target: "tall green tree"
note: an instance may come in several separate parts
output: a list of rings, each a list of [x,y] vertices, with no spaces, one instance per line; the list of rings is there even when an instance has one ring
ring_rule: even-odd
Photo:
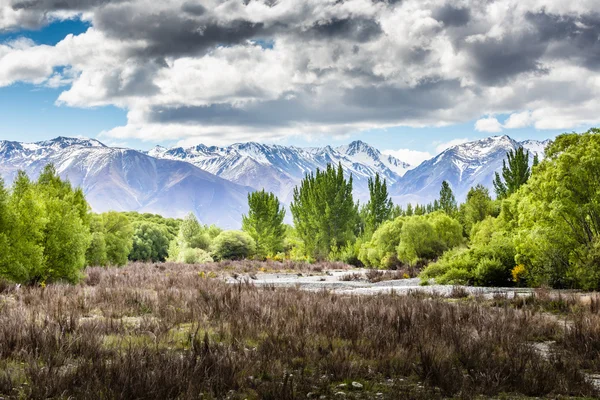
[[[80,189],[73,190],[69,182],[61,179],[53,165],[49,164],[44,169],[38,179],[35,189],[39,194],[44,204],[45,218],[43,247],[45,268],[37,271],[29,279],[42,282],[61,279],[75,283],[80,278],[79,274],[85,265],[85,255],[91,239],[89,224],[90,219],[89,212],[89,207]]]
[[[469,190],[465,203],[461,204],[460,213],[460,219],[463,225],[465,233],[469,236],[473,226],[477,223],[484,220],[488,216],[493,214],[493,201],[487,188],[480,184],[479,184]]]
[[[285,235],[286,230],[283,222],[285,215],[285,209],[281,206],[277,197],[272,193],[265,192],[264,190],[248,194],[248,200],[249,210],[248,215],[244,215],[242,219],[242,230],[249,234],[254,240],[256,244],[256,255],[261,258],[276,254],[283,251]]]
[[[449,216],[454,216],[457,211],[457,203],[455,197],[451,188],[448,182],[444,180],[441,186],[439,202],[439,208]]]
[[[381,180],[379,173],[376,173],[375,178],[368,178],[368,185],[370,197],[368,202],[365,206],[365,230],[368,235],[372,235],[379,226],[385,221],[391,219],[393,208],[393,204],[388,192],[387,183],[385,179]]]
[[[107,212],[102,215],[104,230],[104,235],[106,246],[107,260],[110,265],[122,266],[126,264],[133,245],[133,227],[126,215],[116,212]]]
[[[355,229],[358,219],[358,207],[355,203],[352,196],[352,176],[346,181],[341,164],[336,168],[330,164],[325,171],[317,170],[315,174],[308,174],[300,185],[294,189],[293,201],[290,207],[293,217],[296,230],[303,241],[306,255],[313,258],[321,260],[326,258],[332,249],[340,249],[355,239]]]
[[[507,154],[507,159],[503,161],[502,176],[496,172],[493,183],[497,199],[503,199],[514,193],[523,185],[528,181],[531,171],[529,164],[529,151],[525,151],[523,147],[519,147],[516,151],[510,150]]]

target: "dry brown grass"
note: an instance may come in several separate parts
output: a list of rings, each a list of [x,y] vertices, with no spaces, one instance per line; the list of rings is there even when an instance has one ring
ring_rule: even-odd
[[[332,399],[338,391],[351,398],[402,398],[424,399],[450,397],[494,396],[503,393],[537,396],[593,396],[598,394],[580,370],[593,354],[598,325],[580,325],[581,334],[563,332],[561,325],[536,313],[508,307],[490,307],[475,300],[449,304],[445,299],[420,296],[340,296],[332,293],[256,287],[250,283],[226,284],[219,276],[216,265],[134,264],[122,269],[88,269],[86,280],[79,286],[53,285],[43,288],[4,286],[0,295],[0,397],[31,398],[70,398],[160,399],[173,398],[289,399],[325,396]],[[557,340],[561,349],[550,357],[541,356],[530,343]],[[254,262],[220,264],[229,271],[250,272],[264,268]],[[589,352],[584,354],[577,346],[588,343]],[[353,390],[352,381],[365,385]]]

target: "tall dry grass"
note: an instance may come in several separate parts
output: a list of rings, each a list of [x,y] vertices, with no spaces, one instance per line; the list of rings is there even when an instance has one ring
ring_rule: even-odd
[[[206,273],[217,266],[162,264],[134,264],[122,269],[89,268],[86,280],[79,286],[52,285],[42,288],[3,286],[0,301],[0,397],[29,398],[103,398],[120,399],[221,398],[292,399],[325,396],[332,399],[339,391],[356,398],[427,398],[492,396],[507,392],[533,396],[593,396],[598,394],[581,370],[585,355],[576,346],[590,340],[589,336],[565,333],[560,324],[542,314],[505,307],[491,307],[476,301],[451,303],[444,299],[421,296],[342,296],[331,293],[256,287],[248,282],[232,285]],[[536,350],[532,342],[558,340],[561,350],[549,356]],[[245,273],[249,265],[232,263],[229,267]],[[351,386],[352,381],[361,382],[362,388]]]

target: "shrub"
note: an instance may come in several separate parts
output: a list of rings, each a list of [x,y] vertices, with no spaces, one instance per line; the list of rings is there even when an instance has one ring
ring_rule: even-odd
[[[204,250],[200,249],[189,248],[185,248],[179,253],[177,261],[181,263],[190,264],[196,264],[209,263],[213,262],[213,258],[211,257],[209,253]]]
[[[400,243],[400,237],[405,218],[400,217],[390,221],[384,222],[376,231],[373,235],[370,241],[363,243],[360,247],[358,258],[365,266],[375,268],[396,268],[400,263],[397,257],[397,248]]]
[[[511,270],[506,268],[500,260],[493,258],[482,258],[478,263],[474,273],[476,281],[479,285],[488,286],[508,286],[511,280],[510,272]]]
[[[247,233],[240,231],[224,231],[216,237],[213,243],[213,250],[212,252],[215,259],[220,260],[228,259],[231,260],[237,260],[247,258],[254,254],[256,245],[254,241]]]

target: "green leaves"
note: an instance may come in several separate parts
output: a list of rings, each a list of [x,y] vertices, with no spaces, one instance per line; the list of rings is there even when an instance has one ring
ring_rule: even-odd
[[[248,215],[244,215],[242,221],[242,230],[249,234],[254,240],[256,244],[256,256],[262,259],[276,254],[283,251],[285,235],[285,227],[283,223],[285,215],[285,210],[280,204],[279,200],[274,194],[263,191],[250,193],[248,197],[249,211]]]
[[[326,171],[317,170],[315,174],[308,174],[299,187],[294,188],[293,201],[290,207],[294,219],[295,229],[304,242],[305,255],[317,260],[322,260],[327,258],[332,249],[340,249],[355,239],[355,231],[358,221],[358,206],[354,203],[352,195],[352,176],[347,181],[344,177],[342,167],[339,163],[337,170],[329,164]]]
[[[513,194],[523,185],[527,182],[530,176],[531,172],[529,165],[529,151],[526,152],[522,146],[515,151],[511,150],[507,153],[507,160],[503,160],[502,179],[497,172],[493,182],[497,199],[503,199]]]

